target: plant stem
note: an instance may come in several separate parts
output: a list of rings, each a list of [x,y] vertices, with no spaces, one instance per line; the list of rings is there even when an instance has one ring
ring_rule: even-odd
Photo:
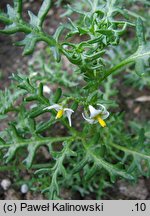
[[[69,136],[67,137],[61,137],[49,138],[33,139],[35,140],[30,139],[30,142],[28,139],[20,140],[19,141],[18,145],[20,146],[24,146],[28,145],[33,142],[37,144],[42,145],[45,143],[51,142],[50,143],[65,141],[71,139],[73,139],[73,137],[69,137]],[[7,144],[7,143],[3,145],[0,145],[0,149],[7,148],[11,147],[13,145],[11,144]]]
[[[108,76],[120,69],[124,67],[125,65],[129,64],[134,63],[134,60],[129,58],[127,58],[127,59],[122,61],[118,64],[113,67],[107,71],[107,72],[101,80],[101,81],[105,80]]]
[[[107,71],[107,72],[101,80],[102,81],[104,80],[110,75],[116,71],[122,68],[126,65],[128,64],[132,64],[134,63],[136,59],[143,58],[146,56],[150,55],[150,51],[148,50],[149,51],[144,51],[145,47],[141,46],[140,45],[136,52],[126,59],[122,61],[118,64]]]
[[[10,165],[12,166],[4,165],[6,166],[1,166],[0,168],[0,172],[2,172],[12,170],[16,170],[16,166],[14,165]],[[50,167],[50,164],[33,164],[31,167],[31,169],[39,169],[46,168]],[[17,165],[18,169],[20,168],[22,170],[23,169],[27,169],[25,165],[23,164],[19,164],[21,165]]]
[[[135,155],[142,158],[150,160],[150,156],[148,155],[143,154],[140,152],[134,151],[136,150],[129,149],[123,146],[118,145],[113,143],[110,144],[110,145],[115,148],[117,148],[117,149],[128,153],[129,154]]]

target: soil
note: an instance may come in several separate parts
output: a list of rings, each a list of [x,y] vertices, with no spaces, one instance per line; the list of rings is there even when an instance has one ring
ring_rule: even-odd
[[[10,84],[10,77],[12,73],[16,73],[18,70],[24,73],[28,72],[27,71],[27,62],[35,57],[33,56],[22,57],[22,48],[12,46],[13,42],[21,39],[23,35],[18,34],[12,37],[0,34],[0,70],[1,74],[0,85],[0,89],[6,89]],[[127,88],[124,84],[124,80],[119,77],[119,81],[116,85],[119,90],[119,103],[122,110],[126,112],[126,122],[133,119],[137,119],[139,121],[145,121],[149,118],[150,102],[136,102],[136,98],[149,95],[149,89],[145,88],[141,90],[137,90],[131,86]],[[140,178],[136,184],[132,185],[120,179],[110,191],[110,189],[106,190],[107,194],[103,199],[137,199],[141,200],[150,199],[150,179]],[[13,187],[13,180],[10,171],[5,171],[0,173],[0,182],[4,179],[11,179],[12,184],[8,190],[4,191],[2,187],[0,187],[0,199],[6,199],[4,200],[13,199],[45,199],[44,196],[38,193],[29,192],[24,195],[20,192],[20,187]],[[49,13],[44,26],[51,26],[46,30],[52,34],[60,21],[59,15],[64,11],[60,8],[52,8]],[[24,7],[26,10],[31,7],[32,11],[36,13],[37,9],[42,1],[34,2],[31,1],[30,3],[25,3]],[[81,199],[80,195],[76,194],[74,198],[70,192],[66,190],[61,192],[63,199]],[[6,1],[1,0],[0,4],[0,8],[5,8],[6,3],[13,3],[10,0]],[[28,178],[32,174],[27,171],[21,174],[23,178]],[[44,156],[49,160],[47,152],[44,148],[40,150]],[[90,195],[83,199],[95,199],[94,195],[90,193]],[[35,49],[37,50],[43,46],[43,44],[39,44],[39,46]],[[1,128],[2,131],[2,125]]]

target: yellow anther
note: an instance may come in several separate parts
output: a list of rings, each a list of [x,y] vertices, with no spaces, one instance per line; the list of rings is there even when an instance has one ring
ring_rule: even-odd
[[[104,120],[99,116],[97,116],[97,119],[99,123],[102,127],[106,127],[106,124]]]
[[[57,112],[56,119],[57,119],[62,117],[64,113],[64,110],[60,110]]]

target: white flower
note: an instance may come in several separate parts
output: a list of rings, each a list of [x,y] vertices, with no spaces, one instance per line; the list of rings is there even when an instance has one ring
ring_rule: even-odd
[[[64,108],[60,105],[58,104],[54,104],[54,105],[46,107],[45,109],[44,107],[44,110],[48,110],[55,109],[57,112],[56,119],[58,119],[62,117],[64,113],[67,117],[69,122],[70,128],[71,126],[71,116],[74,111],[73,110],[68,108]]]
[[[99,124],[103,127],[107,126],[106,125],[105,121],[103,120],[106,119],[109,115],[109,113],[103,105],[99,104],[96,105],[100,108],[99,109],[95,109],[93,106],[89,105],[90,116],[88,117],[83,114],[85,113],[82,113],[84,119],[90,123],[90,124],[94,124],[98,122],[99,122]]]

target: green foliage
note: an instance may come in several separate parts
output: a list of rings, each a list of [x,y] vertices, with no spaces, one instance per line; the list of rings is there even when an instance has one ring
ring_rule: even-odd
[[[18,99],[17,98],[23,93],[22,89],[21,91],[16,91],[13,93],[8,89],[3,90],[5,91],[0,91],[0,111],[1,115],[7,113],[7,112],[12,110],[15,109],[14,105],[14,101]]]
[[[37,16],[30,12],[29,11],[30,20],[29,24],[26,23],[20,18],[18,21],[18,12],[21,17],[21,1],[17,9],[17,6],[13,8],[8,5],[7,10],[7,14],[1,13],[1,21],[7,24],[9,21],[10,25],[6,25],[5,29],[0,32],[10,34],[22,31],[27,34],[24,40],[20,42],[17,42],[17,45],[25,46],[24,54],[28,54],[32,53],[35,47],[36,43],[40,41],[44,41],[50,46],[51,46],[57,61],[60,61],[60,56],[62,53],[68,58],[70,62],[76,65],[80,68],[82,74],[84,73],[86,82],[88,80],[90,86],[96,83],[96,87],[101,84],[99,83],[112,73],[117,70],[128,64],[133,63],[139,59],[144,59],[150,55],[148,47],[150,47],[146,43],[144,46],[144,39],[142,27],[142,22],[139,17],[137,23],[137,35],[139,43],[139,47],[135,53],[129,57],[122,61],[117,65],[112,68],[110,64],[106,63],[105,54],[107,50],[108,46],[113,46],[118,45],[121,35],[124,34],[128,26],[134,27],[135,24],[126,20],[124,21],[120,20],[115,20],[116,15],[120,14],[126,18],[129,16],[123,8],[119,4],[116,8],[117,1],[112,2],[108,1],[102,11],[99,1],[89,1],[89,11],[87,12],[77,10],[69,5],[69,9],[81,15],[83,20],[79,25],[69,19],[70,23],[66,24],[62,24],[56,31],[53,37],[46,34],[41,28],[45,17],[50,7],[50,1],[44,1],[39,12]],[[85,41],[85,40],[77,44],[67,41],[68,38],[72,38],[76,35],[86,35],[89,39]],[[64,42],[59,42],[59,37],[61,36],[64,29],[68,30],[67,34]],[[4,21],[7,16],[7,22]]]
[[[146,126],[138,128],[132,131],[135,126],[133,121],[131,127],[127,129],[123,114],[112,112],[107,122],[107,127],[102,128],[99,124],[90,124],[82,119],[82,112],[88,113],[90,106],[96,107],[100,104],[104,104],[109,110],[118,107],[120,109],[116,101],[117,93],[116,85],[117,79],[113,77],[125,68],[132,73],[134,63],[136,73],[141,77],[148,68],[150,52],[150,46],[147,35],[144,31],[143,21],[142,17],[123,8],[123,1],[114,0],[100,1],[96,0],[81,1],[78,8],[68,5],[68,10],[66,14],[76,13],[80,16],[73,21],[70,17],[67,24],[61,24],[56,30],[53,36],[47,34],[43,29],[43,24],[51,5],[51,0],[44,0],[42,5],[37,15],[35,15],[30,11],[28,11],[30,19],[29,23],[25,22],[22,17],[22,0],[14,0],[14,8],[7,4],[7,13],[0,12],[0,21],[7,25],[0,32],[6,34],[13,34],[19,32],[25,33],[25,39],[15,44],[24,47],[23,54],[29,54],[33,53],[36,43],[43,40],[49,47],[45,49],[46,55],[39,55],[29,67],[30,75],[20,73],[12,75],[13,83],[13,88],[0,93],[0,118],[8,121],[8,127],[0,133],[0,148],[4,157],[4,162],[10,163],[14,158],[16,167],[16,161],[23,162],[28,170],[37,167],[36,175],[38,179],[42,184],[41,190],[46,193],[50,199],[58,199],[61,195],[61,189],[65,188],[80,192],[82,196],[91,192],[97,191],[97,197],[100,198],[103,194],[103,189],[113,183],[118,178],[124,178],[131,181],[135,181],[140,176],[150,176],[150,158],[149,139]],[[45,147],[49,153],[51,158],[42,165],[36,163],[36,156],[41,146]],[[124,39],[130,26],[136,35],[135,43],[129,45],[129,49],[124,49],[128,44]],[[72,71],[65,72],[63,68],[63,63],[59,63],[63,54],[72,65],[69,66]],[[70,126],[64,112],[68,112],[70,106],[73,112],[73,127]],[[99,115],[94,116],[93,120],[98,122],[98,117],[102,117],[102,109]],[[57,104],[61,110],[47,108]],[[73,42],[77,36],[80,42]],[[11,119],[9,119],[9,113],[13,114]],[[64,129],[62,134],[60,124]],[[49,62],[45,59],[48,54]],[[45,87],[49,89],[45,92]],[[61,0],[56,2],[60,4]],[[133,47],[137,48],[132,51]],[[52,52],[54,57],[51,56]]]
[[[23,54],[25,55],[33,53],[36,43],[40,41],[44,41],[50,45],[51,46],[55,45],[55,40],[51,37],[53,36],[48,36],[42,29],[43,22],[50,8],[51,2],[51,0],[45,0],[42,5],[37,16],[35,15],[30,11],[28,11],[29,16],[30,18],[30,22],[28,23],[22,20],[22,2],[21,0],[17,0],[15,1],[14,2],[14,8],[9,5],[7,5],[7,14],[3,13],[0,13],[0,21],[6,23],[6,27],[2,30],[0,32],[6,34],[13,34],[19,32],[23,32],[26,34],[25,39],[21,41],[16,43],[16,45],[25,47],[24,50]]]

